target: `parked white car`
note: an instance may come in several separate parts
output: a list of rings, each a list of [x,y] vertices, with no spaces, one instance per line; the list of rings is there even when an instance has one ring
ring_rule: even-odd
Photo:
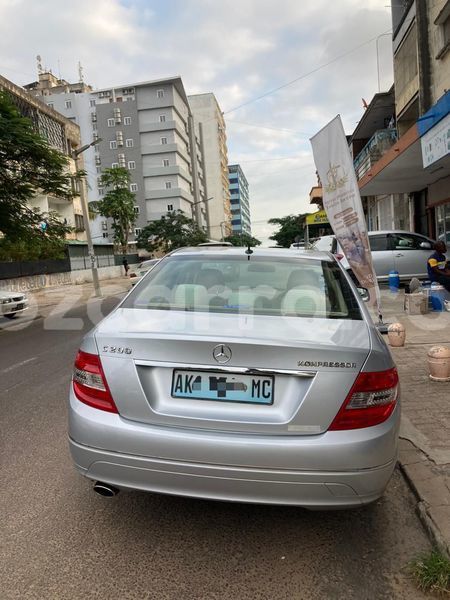
[[[0,316],[12,319],[14,318],[28,308],[28,298],[23,293],[17,292],[0,291]]]
[[[162,259],[150,259],[144,261],[139,264],[138,269],[134,272],[130,273],[131,283],[132,286],[136,285],[139,280],[159,262]]]

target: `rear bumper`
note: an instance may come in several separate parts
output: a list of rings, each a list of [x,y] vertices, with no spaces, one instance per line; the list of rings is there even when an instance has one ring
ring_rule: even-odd
[[[381,496],[390,478],[395,465],[395,461],[375,469],[353,472],[311,472],[262,469],[194,463],[131,456],[87,447],[70,440],[70,446],[72,457],[79,472],[90,479],[105,482],[120,488],[216,500],[287,505],[297,505],[307,508],[349,508],[371,503]]]
[[[98,480],[122,488],[210,499],[243,502],[295,505],[311,508],[341,508],[358,506],[372,502],[381,496],[396,464],[398,428],[400,412],[398,407],[386,422],[376,427],[348,432],[333,432],[312,436],[270,436],[246,435],[153,426],[124,420],[118,415],[96,410],[81,403],[71,394],[69,417],[69,440],[72,457],[79,472],[92,480]]]

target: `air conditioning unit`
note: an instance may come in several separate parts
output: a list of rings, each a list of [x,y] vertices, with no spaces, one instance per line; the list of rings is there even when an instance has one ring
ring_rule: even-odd
[[[91,119],[93,123],[97,122],[97,117],[96,113],[91,113]]]
[[[114,108],[113,113],[116,124],[120,124],[122,122],[121,113],[121,109],[119,108]]]
[[[120,153],[118,155],[119,162],[121,160],[125,160],[125,155],[126,154]]]
[[[100,156],[96,156],[95,159],[95,164],[98,165],[96,166],[101,165],[101,160]]]

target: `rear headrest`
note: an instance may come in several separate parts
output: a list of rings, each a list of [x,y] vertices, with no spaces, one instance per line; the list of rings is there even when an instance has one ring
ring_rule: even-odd
[[[196,285],[201,285],[208,289],[215,286],[224,286],[225,282],[223,274],[219,269],[209,268],[201,270],[197,275],[196,280]]]

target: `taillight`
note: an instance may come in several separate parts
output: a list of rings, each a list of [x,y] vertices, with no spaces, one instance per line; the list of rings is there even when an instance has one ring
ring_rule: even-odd
[[[378,372],[360,372],[346,399],[328,430],[345,430],[370,427],[382,423],[392,414],[397,402],[399,383],[398,374],[395,367],[386,371]]]
[[[344,255],[339,253],[338,253],[334,255],[337,260],[341,261],[344,257]]]
[[[99,356],[94,354],[87,353],[80,350],[76,356],[73,375],[73,388],[75,395],[81,402],[98,409],[114,413],[118,412],[106,381]]]

